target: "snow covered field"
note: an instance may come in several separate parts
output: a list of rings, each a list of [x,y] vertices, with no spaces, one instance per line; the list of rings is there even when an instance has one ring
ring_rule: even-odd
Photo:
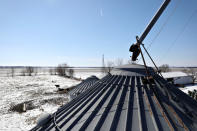
[[[189,90],[190,91],[194,92],[192,91],[197,90],[197,84],[193,85],[187,86],[183,88],[178,88],[181,90],[185,93],[188,94]]]
[[[62,105],[68,102],[69,100],[67,94],[61,94],[57,92],[56,93],[57,89],[54,85],[60,85],[60,88],[65,88],[73,86],[81,82],[76,80],[61,77],[54,75],[39,75],[37,76],[26,76],[4,77],[0,77],[0,117],[1,115],[0,124],[0,131],[5,131],[3,130],[10,131],[25,131],[30,129],[36,125],[36,121],[39,116],[44,113],[48,113],[52,114],[54,112]],[[24,102],[29,102],[31,106],[33,104],[33,108],[23,113],[14,112],[9,110],[11,106],[22,103]],[[102,73],[98,72],[79,72],[74,74],[76,77],[84,79],[92,75],[95,75],[100,78],[102,77]]]

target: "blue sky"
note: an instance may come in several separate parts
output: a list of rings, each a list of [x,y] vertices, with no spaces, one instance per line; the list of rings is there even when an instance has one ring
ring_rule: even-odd
[[[0,46],[0,65],[22,65],[45,66],[55,66],[60,63],[67,63],[72,66],[102,66],[102,54],[104,54],[106,60],[114,60],[119,58],[124,59],[125,62],[129,60],[131,55],[128,50],[131,44],[135,42],[135,36],[138,35],[140,36],[151,19],[164,0],[0,0]],[[197,0],[172,0],[168,7],[153,28],[144,41],[145,46],[148,47],[158,33],[160,32],[154,41],[149,51],[155,61],[159,65],[164,64],[168,64],[172,66],[197,66],[197,43],[196,45],[197,37]],[[160,30],[163,24],[166,24],[161,31]],[[152,65],[148,59],[147,58],[148,65]]]

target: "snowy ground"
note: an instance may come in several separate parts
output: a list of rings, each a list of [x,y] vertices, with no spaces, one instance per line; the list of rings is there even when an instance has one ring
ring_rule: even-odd
[[[13,77],[0,77],[0,124],[0,131],[4,130],[8,131],[25,131],[30,129],[36,125],[36,121],[39,116],[44,113],[51,113],[51,114],[57,110],[60,106],[68,102],[68,98],[67,94],[62,94],[56,93],[57,89],[54,85],[60,85],[60,87],[64,87],[65,88],[70,87],[79,83],[81,82],[76,80],[61,77],[53,75],[54,76],[48,75],[41,75],[39,76],[16,76],[12,78]],[[28,101],[32,102],[35,107],[36,108],[26,111],[28,112],[21,113],[10,111],[9,110],[11,106],[21,103],[25,102]],[[100,78],[102,77],[102,73],[96,72],[81,72],[74,74],[79,78],[80,78],[84,79],[92,75],[95,75]]]
[[[187,94],[188,94],[188,91],[192,91],[197,90],[197,84],[193,84],[195,85],[190,85],[183,88],[179,88],[180,90]]]
[[[81,82],[76,80],[61,77],[54,75],[50,75],[47,71],[36,76],[23,76],[7,77],[9,70],[7,69],[2,69],[0,72],[0,127],[0,131],[24,131],[29,130],[35,126],[38,118],[43,114],[48,113],[52,114],[54,112],[62,105],[69,101],[67,94],[62,94],[56,93],[57,89],[54,85],[60,85],[61,88],[67,88],[75,85]],[[86,69],[76,69],[74,76],[78,78],[85,79],[90,76],[94,75],[101,79],[104,75],[100,71],[100,69],[90,69],[92,70]],[[19,104],[25,102],[31,102],[36,107],[23,113],[14,112],[8,110],[14,105]],[[189,86],[184,88],[180,88],[183,92],[188,93],[188,90],[192,90],[197,89],[197,85],[193,86]]]

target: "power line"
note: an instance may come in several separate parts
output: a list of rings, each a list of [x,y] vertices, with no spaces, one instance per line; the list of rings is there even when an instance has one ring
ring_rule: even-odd
[[[148,45],[147,50],[149,49],[158,37],[162,31],[169,21],[170,19],[174,14],[176,10],[180,4],[180,3],[178,0],[175,6],[175,7],[167,18],[165,22],[163,24],[159,31],[152,40],[150,44]]]
[[[165,53],[161,59],[159,60],[163,61],[166,56],[168,55],[172,48],[176,43],[177,41],[183,33],[184,32],[186,28],[189,24],[193,17],[197,12],[197,9],[195,10],[194,11],[186,22],[183,27],[180,31],[179,33],[172,43],[171,43],[169,48],[167,49],[168,53]]]
[[[150,43],[147,48],[148,51],[154,43],[155,41],[158,37],[162,31],[169,21],[170,19],[174,14],[180,4],[180,3],[178,0],[175,5],[175,7],[165,21],[162,25],[160,29],[159,30],[159,31],[155,36]],[[138,61],[135,63],[139,63],[139,62],[142,58],[141,56]]]

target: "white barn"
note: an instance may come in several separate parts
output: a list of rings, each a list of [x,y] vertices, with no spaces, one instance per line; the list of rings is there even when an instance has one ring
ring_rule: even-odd
[[[193,83],[193,81],[192,76],[189,75],[183,72],[166,72],[161,74],[163,75],[163,76],[166,80],[171,81],[175,84],[189,84]]]

